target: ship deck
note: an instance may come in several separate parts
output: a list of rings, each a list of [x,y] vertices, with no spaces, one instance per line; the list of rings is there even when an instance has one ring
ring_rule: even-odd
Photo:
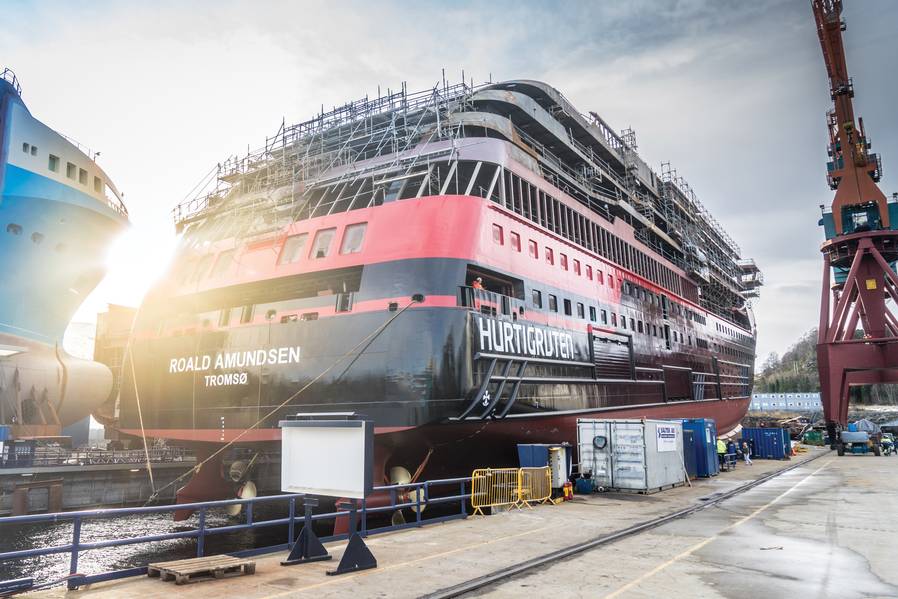
[[[256,575],[178,586],[179,596],[264,598],[313,595],[317,597],[372,596],[408,597],[451,596],[476,591],[470,581],[498,572],[500,578],[475,592],[498,597],[547,594],[562,590],[573,596],[646,597],[665,593],[675,586],[683,596],[745,596],[765,589],[779,595],[786,585],[807,596],[850,596],[862,592],[879,596],[894,596],[898,587],[898,573],[889,568],[891,556],[887,544],[870,542],[871,535],[896,534],[895,525],[884,516],[898,507],[898,459],[861,456],[839,458],[823,449],[811,449],[806,455],[787,461],[756,460],[752,468],[741,464],[732,472],[652,495],[608,494],[581,496],[559,506],[546,505],[370,537],[366,542],[378,560],[378,568],[336,577],[325,576],[326,570],[335,568],[346,542],[326,544],[335,560],[288,567],[278,565],[285,553],[256,558]],[[539,565],[513,577],[501,575],[516,565],[704,502],[790,465],[796,467],[745,492],[661,526],[548,564]],[[169,597],[174,587],[157,579],[143,577],[95,585],[76,594],[93,598],[141,596],[147,599]],[[66,592],[61,589],[42,592],[39,597],[64,597]],[[835,566],[843,575],[827,576]],[[850,502],[851,511],[841,509]]]

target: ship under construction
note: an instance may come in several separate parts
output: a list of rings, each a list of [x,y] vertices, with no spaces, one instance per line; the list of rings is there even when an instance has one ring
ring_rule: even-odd
[[[656,172],[639,157],[634,131],[616,132],[594,112],[582,114],[556,89],[539,81],[517,80],[479,85],[442,83],[418,93],[401,90],[345,104],[298,125],[283,125],[260,149],[217,165],[197,195],[173,211],[182,242],[170,273],[151,290],[139,311],[123,370],[119,426],[124,433],[191,444],[207,455],[229,442],[256,448],[277,447],[279,420],[298,412],[358,412],[375,420],[377,477],[387,480],[391,466],[433,476],[514,457],[515,442],[574,442],[577,417],[714,418],[721,433],[734,428],[746,412],[751,395],[756,331],[750,304],[763,281],[761,274],[668,163]],[[216,468],[202,468],[182,491],[181,500],[229,496]]]

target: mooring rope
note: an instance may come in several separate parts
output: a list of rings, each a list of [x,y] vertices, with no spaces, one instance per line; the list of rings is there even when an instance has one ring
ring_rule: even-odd
[[[402,314],[409,308],[416,303],[423,301],[423,297],[413,296],[410,302],[390,318],[326,368],[292,395],[250,426],[244,429],[231,440],[226,443],[213,453],[192,468],[157,490],[148,498],[144,505],[148,505],[157,498],[159,494],[189,475],[199,472],[202,466],[216,457],[244,436],[251,430],[255,429],[273,415],[295,399],[334,368],[361,348],[360,354],[366,350],[370,343]]]

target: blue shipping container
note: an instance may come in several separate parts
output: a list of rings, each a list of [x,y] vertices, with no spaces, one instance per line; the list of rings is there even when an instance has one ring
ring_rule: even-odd
[[[695,449],[694,431],[684,428],[683,431],[683,444],[684,464],[687,475],[690,479],[698,477],[697,469],[696,448]]]
[[[0,428],[0,442],[6,441],[10,439],[11,434],[10,427],[6,425],[2,425]]]
[[[752,458],[775,459],[781,460],[788,458],[791,452],[791,445],[787,429],[777,428],[742,428],[742,440],[748,442],[752,447]]]
[[[710,477],[719,474],[719,463],[716,448],[717,433],[716,422],[709,418],[701,418],[697,419],[682,419],[684,431],[689,430],[693,431],[695,446],[695,453],[697,476],[702,477]]]

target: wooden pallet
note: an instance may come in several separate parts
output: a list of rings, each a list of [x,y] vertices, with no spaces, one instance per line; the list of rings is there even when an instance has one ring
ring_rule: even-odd
[[[255,561],[225,555],[206,557],[172,561],[149,564],[147,573],[149,577],[160,577],[162,581],[173,581],[178,585],[201,580],[219,579],[228,575],[255,574]]]

